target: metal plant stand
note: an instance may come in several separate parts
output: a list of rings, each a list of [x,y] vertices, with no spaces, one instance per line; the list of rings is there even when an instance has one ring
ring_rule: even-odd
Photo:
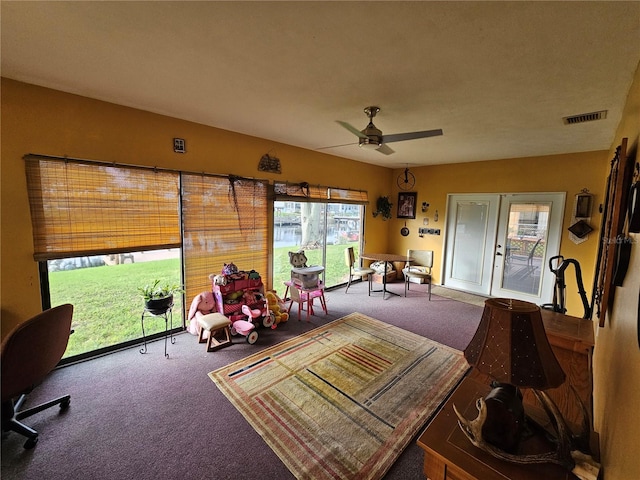
[[[167,352],[167,337],[169,336],[171,344],[175,344],[175,339],[173,335],[172,320],[172,313],[173,303],[167,309],[162,312],[156,310],[152,311],[146,308],[143,311],[141,317],[141,322],[144,347],[140,351],[141,355],[147,353],[147,345],[144,324],[145,317],[160,317],[164,318],[165,322],[164,349],[164,354],[166,358],[170,358]]]

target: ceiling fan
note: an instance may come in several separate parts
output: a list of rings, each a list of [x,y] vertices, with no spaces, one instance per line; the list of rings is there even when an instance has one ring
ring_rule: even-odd
[[[443,135],[443,131],[440,129],[402,133],[389,135],[383,135],[381,131],[373,123],[373,119],[380,110],[379,106],[370,106],[363,109],[369,119],[369,123],[363,130],[359,130],[348,123],[343,121],[336,121],[343,127],[359,137],[358,145],[363,148],[374,149],[379,152],[388,155],[395,152],[386,145],[389,143]]]

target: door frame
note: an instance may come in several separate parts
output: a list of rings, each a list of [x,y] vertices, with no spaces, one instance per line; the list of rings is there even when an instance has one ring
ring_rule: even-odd
[[[566,200],[566,192],[512,192],[510,193],[473,193],[447,194],[447,208],[445,218],[445,227],[442,252],[443,258],[440,276],[440,284],[445,287],[471,293],[490,297],[495,296],[494,278],[497,272],[501,276],[504,257],[500,258],[498,244],[498,232],[506,230],[502,224],[509,217],[504,211],[504,205],[510,205],[503,200],[509,198],[546,197],[555,196],[549,222],[549,239],[543,260],[543,278],[540,290],[540,295],[534,303],[541,304],[551,302],[555,280],[552,273],[546,268],[547,259],[559,254],[562,238],[562,230]],[[484,255],[483,272],[487,271],[488,265],[490,265],[491,273],[489,279],[483,279],[483,286],[488,282],[488,288],[483,290],[468,288],[458,285],[449,278],[450,268],[449,250],[454,232],[450,227],[453,202],[457,199],[487,201],[497,200],[497,211],[493,229],[488,225],[484,241]],[[509,295],[512,299],[520,297],[517,293],[508,291]],[[530,296],[524,301],[533,301]],[[488,221],[492,220],[490,211]],[[501,296],[506,292],[501,292],[497,295]],[[488,253],[490,248],[492,252],[490,256]],[[551,238],[553,229],[554,238]]]

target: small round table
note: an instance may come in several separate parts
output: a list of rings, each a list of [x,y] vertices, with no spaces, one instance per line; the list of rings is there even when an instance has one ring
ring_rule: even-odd
[[[156,310],[152,311],[146,308],[142,311],[141,322],[144,348],[140,349],[140,353],[143,354],[147,353],[147,345],[144,326],[144,321],[145,317],[161,317],[165,319],[164,353],[165,358],[169,358],[169,354],[167,352],[167,334],[169,334],[171,344],[175,344],[175,338],[173,337],[172,318],[172,309],[174,305],[172,303],[167,309],[161,312]]]
[[[386,277],[388,264],[391,262],[412,262],[414,259],[411,257],[404,255],[391,254],[377,253],[370,253],[364,254],[359,255],[365,259],[377,261],[383,261],[385,265],[385,270],[383,276],[383,289],[376,292],[383,292],[382,298],[386,300],[385,294],[388,293],[391,295],[401,296],[401,295],[391,291],[387,290],[386,286],[387,284]]]

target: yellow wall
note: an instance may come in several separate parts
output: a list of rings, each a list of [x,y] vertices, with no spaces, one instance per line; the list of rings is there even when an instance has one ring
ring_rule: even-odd
[[[589,299],[591,294],[601,217],[596,206],[603,201],[605,182],[608,167],[607,152],[603,151],[530,158],[511,159],[462,164],[429,166],[409,169],[416,177],[415,189],[418,193],[417,203],[427,202],[431,205],[424,216],[418,207],[416,220],[406,220],[412,234],[403,238],[399,232],[405,221],[396,219],[390,222],[389,242],[393,251],[402,252],[411,249],[434,249],[434,277],[436,281],[441,278],[447,194],[464,193],[566,192],[566,200],[560,254],[567,258],[575,258],[580,264],[583,274],[583,282]],[[567,229],[571,224],[571,215],[574,204],[574,195],[579,193],[585,188],[595,196],[591,223],[595,230],[589,236],[588,240],[578,245],[574,244],[569,238]],[[566,271],[568,313],[582,317],[584,310],[579,296],[573,268]],[[417,232],[425,216],[429,219],[429,228],[439,228],[443,231],[441,236],[429,235],[419,239]],[[393,177],[394,186],[396,177],[403,174],[403,170],[395,170]],[[397,202],[397,187],[393,195],[395,208]],[[434,222],[434,215],[437,209],[439,216],[438,223]]]
[[[301,182],[347,188],[367,190],[374,206],[378,195],[386,195],[391,176],[391,170],[201,125],[2,78],[1,91],[1,126],[2,130],[1,163],[1,262],[0,293],[3,336],[13,326],[41,310],[39,282],[37,264],[33,259],[33,244],[23,156],[32,153],[211,173],[228,174],[282,181]],[[367,215],[365,222],[366,248],[372,251],[387,251],[387,223]],[[282,174],[267,174],[257,170],[259,160],[266,152],[281,159]],[[185,138],[187,154],[178,154],[173,152],[173,137]]]
[[[594,355],[594,410],[595,426],[600,435],[600,442],[603,453],[603,463],[606,480],[640,479],[640,415],[637,410],[640,400],[640,348],[638,344],[638,306],[640,290],[640,234],[631,234],[634,241],[629,269],[622,287],[616,288],[613,308],[602,329],[596,326],[596,345]],[[629,95],[621,122],[608,157],[613,158],[616,146],[620,144],[622,138],[628,138],[627,148],[636,161],[640,132],[640,65]]]

